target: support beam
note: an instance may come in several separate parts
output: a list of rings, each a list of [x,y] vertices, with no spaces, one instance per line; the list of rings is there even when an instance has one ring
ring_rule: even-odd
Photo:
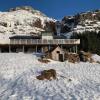
[[[41,51],[43,54],[43,47],[41,47]]]
[[[52,49],[51,48],[50,44],[48,50]]]
[[[36,53],[37,51],[37,44],[36,46]]]
[[[63,49],[62,45],[61,44],[61,49]]]
[[[11,51],[11,45],[9,45],[9,54]]]
[[[23,44],[23,54],[25,52],[25,48]]]
[[[77,52],[77,44],[76,46],[76,54]]]
[[[70,47],[69,52],[71,52],[71,48]]]
[[[2,50],[1,49],[0,47],[0,54]]]
[[[75,46],[73,46],[73,51],[75,54]]]

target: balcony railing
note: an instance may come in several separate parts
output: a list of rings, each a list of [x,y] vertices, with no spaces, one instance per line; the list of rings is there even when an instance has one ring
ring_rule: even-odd
[[[55,39],[49,40],[35,39],[11,39],[10,42],[10,44],[18,44],[22,45],[20,44],[29,45],[33,45],[31,44],[36,45],[40,45],[53,44],[80,44],[80,39]]]

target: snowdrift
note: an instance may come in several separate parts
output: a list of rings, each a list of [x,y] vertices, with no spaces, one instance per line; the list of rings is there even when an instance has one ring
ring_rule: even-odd
[[[52,61],[47,64],[39,62],[37,57],[33,54],[13,53],[1,53],[0,56],[0,100],[100,100],[100,64],[96,63],[84,63],[82,62],[74,64],[66,62],[62,62]],[[42,70],[47,70],[49,69],[55,69],[57,73],[57,78],[58,79],[49,81],[50,80],[43,80],[43,81],[36,79],[36,76],[39,75]]]

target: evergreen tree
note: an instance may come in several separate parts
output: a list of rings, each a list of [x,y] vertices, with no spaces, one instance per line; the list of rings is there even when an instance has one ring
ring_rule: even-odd
[[[83,32],[85,33],[77,34],[76,38],[79,38],[81,42],[79,48],[80,51],[81,49],[85,51],[90,51],[88,52],[96,53],[100,55],[100,31],[99,33],[93,32]]]

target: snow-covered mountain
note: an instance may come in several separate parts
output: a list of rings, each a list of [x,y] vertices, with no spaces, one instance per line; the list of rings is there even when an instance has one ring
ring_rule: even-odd
[[[83,13],[77,14],[73,16],[65,16],[62,20],[61,22],[62,26],[61,32],[63,33],[67,32],[72,31],[79,33],[82,33],[86,31],[94,31],[99,32],[100,30],[100,10],[96,10],[94,11],[90,11]]]
[[[41,33],[41,31],[48,30],[53,31],[54,33],[58,32],[60,33],[64,33],[69,36],[72,34],[72,31],[79,33],[81,33],[85,31],[96,31],[96,32],[100,31],[100,10],[92,11],[84,13],[77,14],[73,16],[65,16],[60,22],[57,29],[56,21],[57,22],[58,21],[52,18],[47,17],[46,15],[39,11],[32,8],[33,7],[27,6],[23,6],[21,7],[12,8],[6,12],[0,12],[0,39],[8,39],[9,36],[13,34],[23,34],[40,35]]]
[[[45,30],[47,28],[51,28],[49,29],[53,30],[52,26],[54,25],[55,20],[46,16],[46,15],[37,10],[36,10],[29,6],[25,6],[21,7],[12,8],[7,12],[0,12],[0,35],[4,35],[4,34],[8,35],[15,34],[28,34],[37,35],[41,33],[41,31]]]

